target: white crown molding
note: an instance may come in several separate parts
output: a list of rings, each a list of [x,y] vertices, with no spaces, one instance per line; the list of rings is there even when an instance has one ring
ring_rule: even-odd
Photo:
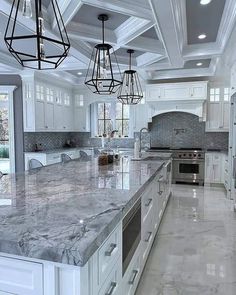
[[[148,52],[145,53],[141,55],[136,58],[137,62],[137,66],[140,67],[144,67],[154,63],[163,58],[163,56],[162,55]]]

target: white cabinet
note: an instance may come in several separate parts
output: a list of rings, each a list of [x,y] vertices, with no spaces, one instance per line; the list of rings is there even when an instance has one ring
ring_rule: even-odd
[[[30,262],[28,262],[21,260],[8,258],[4,257],[0,257],[0,294],[6,292],[11,294],[20,295],[43,295],[43,268],[42,264]]]
[[[218,152],[209,152],[205,154],[205,183],[208,184],[213,183],[211,184],[216,184],[220,183],[224,184],[225,180],[224,181],[225,161],[225,154]]]
[[[149,105],[147,104],[139,104],[131,107],[131,112],[133,119],[133,131],[135,132],[139,132],[141,128],[146,127],[148,127],[149,115],[149,109],[148,111]]]
[[[166,101],[167,100],[171,101],[186,100],[205,100],[207,96],[207,82],[205,81],[200,81],[198,82],[193,82],[175,83],[151,84],[146,86],[146,100],[149,101],[160,101],[162,100]]]
[[[74,127],[74,112],[72,92],[69,88],[65,88],[58,86],[54,85],[50,85],[48,82],[39,80],[34,77],[23,77],[23,95],[24,127],[24,131],[36,132],[38,131],[42,132],[51,131],[73,131]]]
[[[209,92],[207,104],[207,115],[206,128],[206,132],[229,132],[229,127],[230,105],[230,89],[226,87],[210,87]]]

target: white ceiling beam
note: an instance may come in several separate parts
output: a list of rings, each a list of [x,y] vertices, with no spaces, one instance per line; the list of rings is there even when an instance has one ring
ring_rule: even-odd
[[[82,6],[83,4],[84,3],[80,0],[58,0],[58,4],[62,17],[62,18],[65,25],[66,27]],[[53,29],[56,27],[57,23],[55,17],[53,17],[53,23],[52,27]]]
[[[205,68],[207,69],[202,68],[200,69],[186,69],[170,70],[156,71],[152,73],[152,78],[155,79],[169,79],[182,78],[195,77],[199,77],[214,76],[215,72],[214,68]]]
[[[136,58],[137,62],[137,66],[140,67],[144,67],[154,63],[163,58],[163,56],[162,55],[148,52],[145,53],[141,55]]]
[[[122,0],[124,1],[118,0],[82,0],[83,3],[89,5],[112,11],[118,13],[122,14],[136,17],[145,19],[150,21],[153,18],[151,10],[148,8],[142,7],[144,6],[135,5],[134,0]]]
[[[231,35],[232,31],[235,27],[236,17],[236,1],[234,0],[227,0],[225,4],[224,12],[223,13],[220,26],[217,37],[217,42],[220,46],[222,50],[223,51]]]
[[[129,48],[131,48],[135,50],[154,53],[165,55],[165,50],[163,46],[161,41],[158,40],[145,37],[139,37],[125,45],[124,46],[124,47]]]
[[[122,24],[115,30],[115,34],[117,38],[117,43],[121,46],[122,46],[130,42],[135,39],[153,26],[154,22],[146,20],[135,17],[130,17],[129,19]]]
[[[149,0],[153,13],[156,22],[157,30],[158,31],[167,53],[168,59],[169,57],[170,62],[173,67],[183,67],[184,61],[182,57],[181,46],[180,40],[179,40],[176,27],[176,21],[171,0]]]
[[[192,60],[203,59],[220,56],[223,52],[216,42],[210,42],[212,43],[197,44],[189,45],[184,47],[183,52],[183,57],[185,61],[188,60]]]

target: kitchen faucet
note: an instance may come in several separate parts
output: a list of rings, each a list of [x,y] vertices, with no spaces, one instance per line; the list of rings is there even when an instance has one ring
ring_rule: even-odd
[[[141,128],[139,132],[139,142],[140,140],[139,153],[139,154],[141,158],[141,154],[142,144],[141,142],[142,138],[142,133],[143,131],[147,131],[149,134],[149,130],[145,127],[143,128]]]

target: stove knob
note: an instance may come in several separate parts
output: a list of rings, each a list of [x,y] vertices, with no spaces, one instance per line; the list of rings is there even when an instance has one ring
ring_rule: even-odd
[[[192,157],[192,154],[189,154],[189,157]]]
[[[186,157],[186,154],[183,154],[184,157]]]
[[[180,159],[182,156],[182,155],[178,155]]]
[[[198,158],[202,157],[201,156],[201,154],[198,154]]]
[[[197,155],[195,154],[192,156],[197,157]]]

